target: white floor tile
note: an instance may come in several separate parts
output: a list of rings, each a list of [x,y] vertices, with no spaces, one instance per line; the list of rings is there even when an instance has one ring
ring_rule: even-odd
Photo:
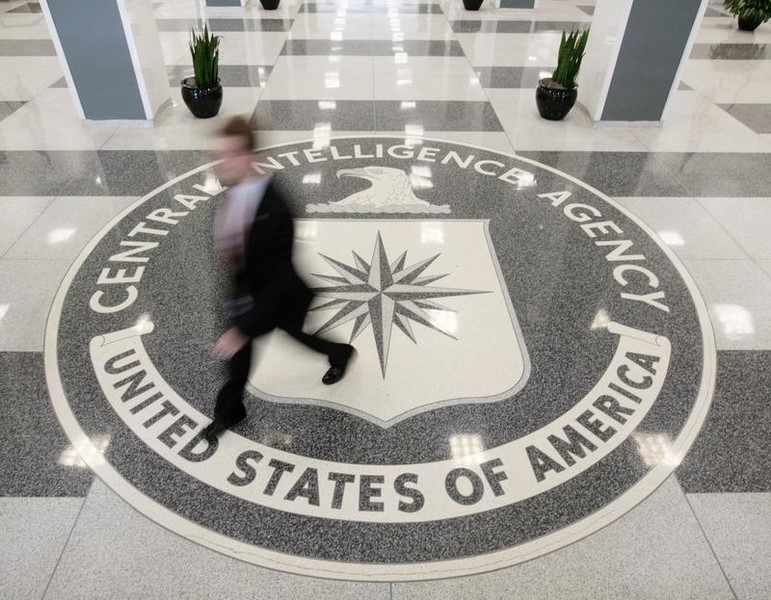
[[[743,44],[752,43],[766,43],[771,42],[771,28],[760,27],[755,32],[749,33],[738,29],[737,24],[737,20],[733,17],[727,16],[722,18],[712,17],[704,20],[697,37],[696,43],[706,43],[710,44],[725,43],[739,43]]]
[[[0,197],[0,215],[2,215],[2,227],[0,227],[0,258],[4,254],[51,202],[53,197]]]
[[[138,197],[60,197],[52,202],[8,251],[3,258],[17,260],[49,260],[74,259],[89,240],[122,210],[138,199]]]
[[[706,210],[693,198],[614,198],[648,224],[671,249],[682,259],[749,259],[748,255]]]
[[[771,276],[771,260],[756,260],[757,264],[767,273],[770,278]]]
[[[457,37],[461,44],[466,55],[474,66],[517,66],[540,67],[554,67],[557,63],[557,55],[559,47],[561,34],[553,32],[518,34],[470,33],[458,33]]]
[[[371,57],[355,57],[345,56],[337,57],[315,56],[281,56],[277,61],[262,95],[262,99],[303,100],[373,100],[373,69]]]
[[[735,118],[696,91],[677,91],[671,100],[662,128],[637,129],[634,133],[651,152],[771,152],[771,145]]]
[[[0,39],[28,40],[29,39],[50,39],[50,34],[43,15],[39,13],[16,13],[12,14],[4,13],[0,20]]]
[[[487,97],[478,78],[464,57],[406,57],[402,60],[397,57],[374,57],[374,92],[376,100],[447,100],[486,101]]]
[[[0,572],[2,579],[0,598],[11,600],[38,600],[43,595],[83,503],[83,498],[0,498],[0,537],[2,544],[0,555]]]
[[[717,493],[713,494],[692,494],[687,497],[735,593],[740,600],[764,600],[771,597],[771,506],[771,493],[744,493],[740,494]]]
[[[372,38],[377,39],[388,39],[397,41],[408,40],[455,40],[455,35],[445,16],[430,14],[426,15],[400,14],[394,19],[387,15],[373,15],[372,22]]]
[[[171,87],[170,94],[174,103],[158,115],[154,127],[121,126],[101,148],[105,150],[208,150],[214,137],[227,118],[237,115],[252,115],[263,89],[256,87],[246,88],[226,87],[223,91],[223,103],[219,115],[210,119],[198,119],[192,115],[182,100],[179,87]]]
[[[771,60],[689,60],[686,64],[682,80],[689,86],[717,104],[748,103],[767,103],[771,95]]]
[[[322,600],[387,600],[390,595],[390,585],[332,581],[295,576],[261,568],[224,556],[188,541],[156,525],[132,509],[96,479],[49,589],[45,599],[60,600],[176,598],[227,599],[231,600],[261,598],[284,599],[312,598]]]
[[[343,17],[332,13],[299,13],[295,19],[289,35],[289,39],[319,39],[335,41],[352,40],[368,40],[372,38],[372,16],[367,14],[348,14]]]
[[[0,351],[16,351],[41,352],[43,348],[45,326],[50,306],[60,283],[71,263],[69,260],[14,260],[2,259],[0,263],[0,319]]]
[[[685,265],[693,276],[707,304],[715,333],[717,350],[771,350],[771,278],[752,260],[685,260]]]
[[[118,128],[113,125],[87,124],[78,116],[69,89],[47,89],[0,122],[0,143],[3,149],[10,150],[99,150]]]
[[[700,198],[699,202],[731,235],[746,251],[753,259],[771,259],[771,198]]]
[[[526,598],[530,600],[573,598],[577,599],[628,600],[632,598],[713,600],[734,598],[719,568],[677,483],[670,479],[649,498],[631,512],[599,532],[574,544],[538,559],[510,568],[483,575],[423,583],[393,584],[393,600],[418,600],[440,598],[446,600]]]
[[[2,73],[5,84],[0,91],[0,100],[25,101],[33,98],[64,76],[57,56],[34,57],[0,56],[0,73]]]
[[[517,151],[536,150],[645,152],[645,147],[632,131],[624,129],[594,127],[580,106],[576,106],[563,121],[549,121],[541,118],[536,107],[534,89],[488,89],[486,92],[506,132],[512,141]]]
[[[220,65],[272,65],[276,60],[282,48],[287,35],[285,32],[221,32],[220,51]],[[192,65],[192,60],[188,46],[190,33],[184,32],[160,32],[159,36],[165,64],[170,65]]]

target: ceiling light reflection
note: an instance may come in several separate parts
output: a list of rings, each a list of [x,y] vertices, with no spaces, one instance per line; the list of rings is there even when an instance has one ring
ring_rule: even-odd
[[[716,304],[710,307],[714,319],[719,325],[723,333],[731,339],[738,339],[755,333],[752,313],[746,308],[740,305]]]
[[[663,242],[669,246],[685,246],[685,241],[678,232],[674,231],[662,231],[658,233]]]
[[[484,446],[481,437],[475,434],[458,434],[450,437],[449,441],[451,453],[455,463],[466,465],[475,465],[482,463],[482,452],[484,452]]]
[[[101,436],[93,436],[85,441],[78,444],[77,447],[71,445],[62,452],[57,462],[61,465],[85,468],[89,465],[80,457],[83,456],[91,465],[104,463],[103,456],[110,442],[111,438],[108,434]]]
[[[54,245],[60,243],[65,242],[71,238],[78,231],[74,228],[58,228],[51,231],[48,236],[47,240],[49,245]]]
[[[656,433],[656,434],[636,432],[631,435],[637,446],[639,455],[645,465],[651,467],[659,464],[663,464],[672,467],[678,466],[682,460],[682,456],[672,450],[672,440],[666,433]]]

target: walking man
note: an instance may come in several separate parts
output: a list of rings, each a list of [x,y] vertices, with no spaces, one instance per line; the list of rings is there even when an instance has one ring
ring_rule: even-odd
[[[217,340],[213,353],[216,357],[229,360],[229,378],[218,394],[213,421],[204,431],[204,436],[210,441],[246,417],[243,395],[251,364],[253,339],[280,328],[304,345],[328,357],[330,367],[322,377],[322,383],[329,385],[341,381],[354,349],[350,345],[332,342],[303,332],[302,327],[314,295],[294,269],[292,258],[294,226],[288,207],[269,177],[258,177],[253,168],[254,132],[246,118],[234,117],[225,125],[217,142],[216,157],[222,160],[214,167],[221,184],[229,187],[217,212],[215,226],[218,249],[231,275],[231,294],[227,307],[232,326]]]

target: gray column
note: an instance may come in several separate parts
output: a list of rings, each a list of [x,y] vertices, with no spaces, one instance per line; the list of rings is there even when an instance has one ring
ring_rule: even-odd
[[[670,97],[678,88],[682,69],[691,49],[709,0],[597,0],[587,51],[579,78],[579,99],[595,122],[654,122],[662,120]]]
[[[145,0],[42,0],[41,4],[77,110],[82,119],[93,120],[149,121],[170,99],[170,91],[151,3]]]

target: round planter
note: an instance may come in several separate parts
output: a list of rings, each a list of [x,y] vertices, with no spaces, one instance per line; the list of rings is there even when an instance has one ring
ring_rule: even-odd
[[[568,114],[575,104],[577,97],[577,88],[567,89],[560,87],[554,87],[551,78],[540,79],[539,85],[536,91],[536,103],[540,114],[544,119],[553,120],[562,120]]]
[[[463,0],[464,7],[466,10],[475,11],[479,10],[482,4],[483,4],[483,0]]]
[[[205,88],[198,88],[193,77],[187,77],[181,81],[181,87],[182,97],[186,105],[193,115],[199,118],[208,118],[216,116],[220,109],[222,103],[223,95],[222,85],[218,82],[216,86]]]
[[[279,7],[280,0],[260,0],[262,7],[266,10],[275,10]]]
[[[753,32],[756,29],[762,24],[762,20],[751,19],[740,16],[738,18],[738,26],[740,30]]]

